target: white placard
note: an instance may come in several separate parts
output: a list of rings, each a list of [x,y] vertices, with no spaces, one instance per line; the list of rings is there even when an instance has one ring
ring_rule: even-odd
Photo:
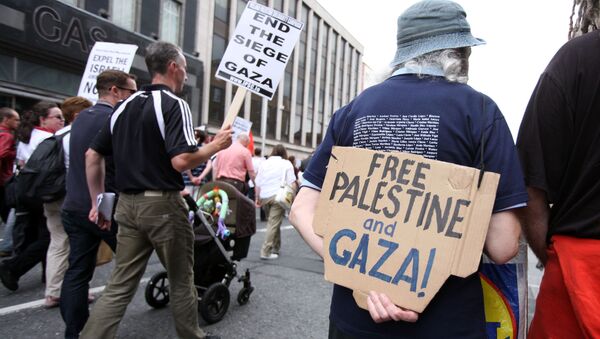
[[[271,99],[283,74],[290,57],[304,24],[297,20],[273,9],[251,1],[247,5],[235,30],[234,35],[227,47],[216,73],[217,77],[243,87],[261,96]]]
[[[96,77],[102,72],[109,69],[116,69],[128,73],[131,67],[138,46],[129,44],[123,44],[104,42],[96,42],[93,47],[88,59],[86,67],[79,87],[78,96],[81,96],[95,103],[98,98],[96,87]]]
[[[237,140],[237,136],[241,133],[249,134],[251,130],[252,124],[252,122],[248,120],[244,119],[240,117],[236,117],[232,125],[232,137],[234,141]]]

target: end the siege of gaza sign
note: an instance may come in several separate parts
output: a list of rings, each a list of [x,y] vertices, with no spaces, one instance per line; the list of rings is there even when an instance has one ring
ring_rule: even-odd
[[[320,195],[314,223],[315,233],[324,238],[325,279],[358,292],[379,291],[387,294],[396,305],[421,313],[450,275],[465,277],[478,269],[500,175],[487,171],[479,185],[480,170],[429,159],[408,153],[375,151],[348,147],[334,147]]]
[[[228,45],[217,70],[216,77],[220,78],[247,89],[268,99],[272,99],[278,84],[282,77],[287,63],[303,27],[303,23],[271,8],[259,4],[253,1],[249,1],[238,22],[233,37]]]

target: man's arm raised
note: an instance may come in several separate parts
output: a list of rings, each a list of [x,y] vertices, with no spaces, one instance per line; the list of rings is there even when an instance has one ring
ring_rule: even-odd
[[[180,172],[184,172],[186,170],[194,168],[205,162],[213,155],[219,151],[230,146],[232,142],[231,133],[232,135],[232,130],[230,126],[227,127],[219,131],[212,142],[200,148],[195,152],[191,153],[182,153],[171,158],[171,161],[173,168]]]

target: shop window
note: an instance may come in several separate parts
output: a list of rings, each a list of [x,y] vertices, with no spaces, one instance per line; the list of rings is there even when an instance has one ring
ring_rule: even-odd
[[[5,55],[0,55],[0,80],[10,81],[14,81],[14,67],[13,58]]]
[[[53,68],[21,60],[18,60],[17,65],[17,77],[16,82],[22,85],[27,85],[41,89],[48,90],[53,92],[71,96],[77,95],[81,78],[81,74],[75,74],[69,73]]]

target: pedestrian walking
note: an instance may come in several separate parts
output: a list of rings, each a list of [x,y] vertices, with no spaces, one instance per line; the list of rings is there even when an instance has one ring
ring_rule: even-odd
[[[55,201],[44,203],[44,214],[46,218],[48,230],[50,235],[50,242],[46,256],[46,274],[45,307],[50,308],[58,306],[60,299],[60,292],[65,272],[68,265],[68,260],[69,248],[68,237],[64,229],[60,214],[64,198]],[[62,139],[65,168],[67,171],[69,164],[69,144],[71,125],[73,120],[81,110],[92,106],[91,102],[85,98],[76,96],[65,99],[61,105],[61,109],[64,117],[66,126],[56,132],[55,135],[64,137]]]
[[[307,243],[319,254],[323,255],[323,239],[313,232],[313,219],[333,145],[348,146],[384,151],[401,151],[469,167],[478,167],[483,157],[485,170],[501,174],[494,206],[484,247],[486,254],[497,263],[505,263],[517,254],[520,228],[515,209],[526,204],[527,196],[512,136],[501,112],[492,99],[468,86],[468,61],[472,46],[482,45],[483,41],[472,36],[465,12],[456,2],[442,0],[425,0],[412,5],[398,18],[397,51],[393,62],[394,74],[382,83],[369,88],[333,115],[323,142],[316,151],[303,175],[304,181],[290,213],[290,220]],[[387,295],[370,291],[368,299],[368,311],[358,307],[350,289],[335,284],[331,304],[329,338],[486,338],[486,328],[481,281],[477,272],[464,278],[450,276],[421,314],[395,306]]]
[[[115,163],[116,189],[120,194],[114,217],[119,225],[119,231],[117,236],[118,248],[115,259],[115,267],[102,297],[97,301],[81,334],[81,338],[114,338],[120,321],[137,288],[151,254],[155,251],[167,271],[169,279],[169,298],[177,333],[180,338],[204,338],[209,336],[198,326],[197,303],[197,292],[193,283],[193,232],[188,219],[188,208],[180,194],[184,187],[181,172],[196,167],[215,153],[231,145],[231,127],[221,130],[210,144],[198,149],[194,136],[191,116],[188,104],[174,93],[182,93],[186,77],[186,60],[178,46],[165,42],[154,42],[147,47],[145,61],[153,83],[144,87],[119,105],[93,142],[86,155],[86,172],[92,203],[89,217],[104,230],[110,229],[110,223],[98,211],[95,197],[105,189],[102,162],[105,156],[112,155]]]
[[[248,175],[250,180],[254,181],[256,176],[252,161],[252,154],[247,148],[250,142],[249,134],[241,133],[237,136],[237,140],[228,148],[218,153],[216,161],[213,161],[213,165],[216,179],[219,180],[224,181],[232,185],[239,191],[245,195],[248,193],[248,186],[246,183],[246,175]]]
[[[600,31],[595,29],[600,22],[598,11],[581,11],[583,15],[579,20],[593,26],[592,31],[570,40],[560,48],[541,75],[533,92],[521,123],[517,140],[518,151],[521,159],[530,200],[527,207],[523,212],[523,227],[529,245],[545,268],[536,302],[535,311],[527,338],[600,338],[600,320],[598,304],[600,293],[597,287],[600,276],[597,264],[600,253],[600,142],[598,130],[600,126],[600,108],[599,93],[600,65],[597,58],[600,54]],[[585,2],[594,3],[597,9],[598,1]]]
[[[113,222],[110,230],[102,230],[87,218],[91,207],[90,195],[87,184],[85,161],[85,154],[93,139],[109,119],[114,107],[121,101],[126,99],[138,89],[133,75],[117,70],[108,70],[99,74],[96,80],[96,88],[98,92],[98,100],[95,105],[80,112],[71,126],[69,145],[69,163],[67,177],[67,192],[62,205],[61,219],[64,230],[68,237],[68,267],[65,273],[60,294],[60,307],[61,315],[65,323],[65,339],[78,338],[89,316],[88,303],[94,299],[89,293],[89,285],[96,267],[96,258],[101,241],[104,241],[115,253],[116,249],[116,235],[118,228],[117,222]],[[104,191],[116,193],[114,164],[111,156],[106,156],[105,161],[105,182]]]
[[[277,203],[275,197],[277,193],[281,188],[283,183],[296,187],[296,179],[293,167],[291,163],[287,158],[287,151],[281,143],[273,147],[270,157],[262,163],[256,178],[256,205],[265,209],[267,220],[267,230],[260,254],[260,258],[264,260],[277,259],[279,256],[281,245],[281,234],[280,227],[286,211],[284,207]]]
[[[45,263],[46,255],[50,241],[50,237],[46,223],[42,202],[32,202],[30,203],[18,203],[16,209],[16,219],[13,231],[13,246],[16,255],[0,263],[0,278],[5,287],[13,291],[18,290],[18,280],[32,268],[39,263]],[[19,134],[20,141],[17,150],[17,159],[21,165],[25,164],[33,152],[42,141],[51,136],[65,125],[61,110],[55,103],[42,101],[34,106],[31,111],[23,115],[29,117],[20,125]]]

